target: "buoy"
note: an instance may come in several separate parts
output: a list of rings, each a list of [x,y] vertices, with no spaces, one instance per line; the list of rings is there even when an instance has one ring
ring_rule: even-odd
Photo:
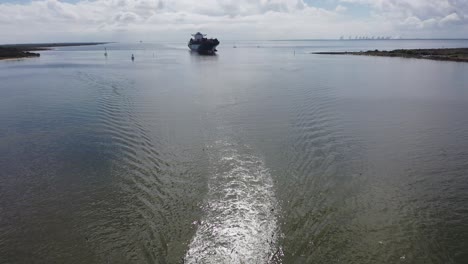
[[[134,55],[132,53],[131,60],[134,61]]]
[[[108,56],[106,47],[105,49],[105,53],[104,54],[106,58]]]

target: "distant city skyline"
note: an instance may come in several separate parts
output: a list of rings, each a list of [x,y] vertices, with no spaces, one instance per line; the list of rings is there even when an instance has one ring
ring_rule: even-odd
[[[350,39],[349,36],[375,39],[379,37],[404,38],[468,38],[468,1],[462,0],[293,0],[201,0],[195,1],[183,0],[45,0],[3,0],[0,4],[0,43],[76,41],[175,41],[186,40],[194,31],[202,31],[225,40],[309,39]]]

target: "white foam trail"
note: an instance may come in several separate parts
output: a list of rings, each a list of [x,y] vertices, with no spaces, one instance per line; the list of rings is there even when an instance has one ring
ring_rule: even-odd
[[[199,224],[195,235],[189,246],[185,259],[185,263],[269,263],[275,254],[277,246],[277,238],[278,230],[276,214],[277,204],[274,194],[272,179],[262,160],[253,155],[240,153],[238,146],[219,140],[210,150],[214,173],[209,181],[209,192],[204,208],[206,215]]]

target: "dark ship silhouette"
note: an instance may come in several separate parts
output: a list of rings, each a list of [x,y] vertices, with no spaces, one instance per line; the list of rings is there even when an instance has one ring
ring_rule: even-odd
[[[188,47],[193,51],[203,54],[213,54],[217,51],[216,48],[219,44],[220,42],[216,39],[210,39],[206,38],[206,35],[199,32],[196,33],[191,36],[194,37],[190,39],[188,43]]]

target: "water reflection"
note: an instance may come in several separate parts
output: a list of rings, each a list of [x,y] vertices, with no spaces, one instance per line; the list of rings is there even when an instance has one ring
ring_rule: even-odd
[[[468,124],[465,115],[468,105],[466,64],[448,62],[343,56],[313,56],[308,51],[329,48],[346,49],[357,48],[333,42],[291,42],[237,43],[242,49],[220,47],[219,55],[203,56],[189,51],[181,44],[108,45],[109,58],[103,58],[102,47],[65,48],[47,52],[39,59],[0,62],[0,213],[0,255],[5,263],[55,262],[72,263],[174,263],[201,260],[223,263],[257,262],[286,263],[396,263],[464,263],[468,256],[467,192]],[[377,42],[381,46],[438,46],[440,42]],[[136,59],[134,65],[128,60],[133,52]],[[458,40],[444,45],[461,45]]]

